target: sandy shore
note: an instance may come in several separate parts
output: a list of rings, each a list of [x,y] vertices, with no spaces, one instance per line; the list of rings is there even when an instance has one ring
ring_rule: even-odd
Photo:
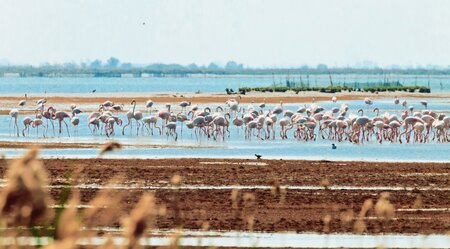
[[[354,219],[346,223],[341,220],[344,214],[357,216],[365,200],[372,199],[376,204],[381,192],[387,191],[391,193],[390,201],[396,210],[394,219],[388,221],[377,218],[374,209],[370,209],[365,220],[368,233],[388,232],[413,233],[446,233],[450,224],[449,208],[450,204],[450,182],[449,177],[450,163],[382,163],[279,160],[171,159],[148,160],[128,159],[45,159],[43,164],[49,173],[51,185],[50,192],[54,199],[58,200],[62,190],[55,187],[70,181],[73,186],[78,186],[81,196],[82,204],[88,204],[99,192],[99,187],[106,186],[111,178],[120,176],[121,180],[116,183],[123,187],[111,190],[117,198],[122,198],[121,211],[117,213],[117,218],[134,207],[142,194],[149,192],[155,193],[157,203],[167,208],[167,215],[157,218],[156,228],[172,228],[175,224],[175,210],[179,210],[179,215],[184,227],[188,229],[199,229],[207,223],[210,229],[229,230],[247,230],[249,217],[253,217],[253,229],[257,231],[276,231],[323,232],[324,228],[323,217],[330,217],[329,232],[352,232]],[[191,186],[190,188],[170,189],[170,179],[175,175],[180,175],[182,179],[182,186]],[[323,187],[320,189],[289,189],[272,192],[279,186],[308,186]],[[248,187],[237,192],[236,206],[233,207],[230,186]],[[0,160],[0,174],[4,175],[8,160]],[[253,204],[249,207],[243,199],[249,194],[254,197]],[[102,225],[119,226],[119,219],[111,223]],[[340,189],[335,186],[353,186],[353,189]],[[214,189],[210,186],[229,186],[225,189]],[[145,189],[147,185],[157,189]],[[401,187],[390,191],[390,187]],[[412,187],[412,189],[401,189],[404,187]],[[197,185],[205,188],[196,189]],[[422,203],[417,204],[418,197]]]
[[[70,104],[77,103],[79,107],[89,111],[98,109],[98,104],[102,103],[107,100],[112,101],[117,104],[125,104],[127,107],[134,98],[142,107],[146,101],[150,99],[155,103],[155,106],[162,106],[166,103],[171,103],[175,106],[182,101],[190,101],[194,104],[217,103],[224,103],[231,98],[238,99],[238,95],[228,95],[221,93],[177,93],[175,94],[161,93],[95,93],[81,95],[77,94],[51,95],[41,96],[29,95],[28,104],[23,108],[23,112],[32,112],[35,107],[35,101],[44,98],[48,100],[47,106],[51,105],[61,110],[69,110]],[[338,101],[353,100],[363,99],[369,97],[373,99],[390,98],[397,96],[400,98],[423,98],[427,99],[434,98],[450,98],[449,93],[415,93],[397,92],[393,93],[389,92],[373,93],[351,92],[353,93],[343,92],[334,94],[315,92],[300,92],[296,95],[294,92],[278,93],[270,93],[250,92],[245,95],[240,95],[240,103],[259,103],[263,102],[270,103],[278,103],[282,101],[285,103],[311,103],[315,101],[330,101],[333,96],[337,97]],[[14,95],[10,96],[0,95],[0,114],[3,115],[8,113],[11,108],[17,108],[17,104],[25,97]]]
[[[428,93],[384,92],[378,93],[346,92],[331,94],[332,93],[309,92],[301,92],[297,94],[293,92],[279,93],[274,93],[250,92],[245,95],[227,95],[223,93],[140,93],[100,93],[86,94],[82,96],[78,94],[64,94],[64,96],[55,95],[34,95],[30,94],[26,105],[20,108],[16,105],[25,97],[16,95],[0,95],[0,115],[7,115],[12,108],[18,108],[21,114],[33,114],[36,107],[35,102],[40,99],[47,99],[47,106],[52,106],[59,110],[70,111],[70,104],[76,103],[78,107],[86,112],[94,111],[98,110],[99,104],[107,100],[113,101],[117,105],[125,104],[125,110],[130,109],[130,104],[133,99],[137,101],[138,105],[138,109],[145,111],[145,102],[151,99],[154,103],[154,111],[165,107],[165,103],[171,103],[174,111],[179,111],[178,103],[182,101],[190,101],[194,104],[198,104],[202,106],[211,103],[215,103],[223,105],[229,99],[239,99],[240,103],[260,103],[264,102],[270,104],[281,103],[310,103],[324,101],[331,101],[332,96],[336,96],[339,102],[349,100],[362,100],[367,97],[374,99],[378,99],[389,98],[394,99],[396,95],[400,98],[410,98],[429,99],[431,98],[450,99],[450,93]]]

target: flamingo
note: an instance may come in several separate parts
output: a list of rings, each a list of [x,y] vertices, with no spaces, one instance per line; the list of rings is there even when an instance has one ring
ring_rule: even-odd
[[[191,111],[193,112],[197,111],[199,107],[198,106],[196,103],[194,106],[193,104],[190,108]]]
[[[95,131],[99,129],[100,125],[100,121],[98,117],[93,117],[89,119],[88,123],[88,127],[90,130],[93,135]],[[91,129],[91,125],[95,126],[94,127],[94,129]]]
[[[426,100],[421,100],[420,102],[425,108],[426,109],[427,109],[428,103]]]
[[[172,136],[174,136],[174,140],[177,141],[178,133],[177,135],[176,128],[176,122],[168,122],[166,126],[167,129],[166,133],[167,137],[168,140],[169,135]]]
[[[191,102],[189,101],[183,101],[179,103],[179,105],[182,109],[182,111],[186,112],[187,105],[188,106],[192,105],[191,104]]]
[[[26,117],[23,119],[24,129],[22,130],[22,134],[25,138],[25,131],[26,129],[29,136],[30,127],[33,122],[32,118],[28,117]]]
[[[195,132],[196,138],[198,140],[201,134],[200,132],[207,124],[207,122],[204,116],[196,116],[192,121],[193,124],[196,129],[194,132]],[[207,133],[205,132],[207,131],[203,130],[205,134]],[[197,133],[198,131],[198,135],[197,137]],[[208,136],[209,138],[209,134],[208,132]]]
[[[80,120],[78,116],[74,116],[71,118],[71,122],[74,127],[75,127],[74,129],[74,133],[77,134],[78,134],[78,126],[80,122]]]
[[[107,108],[110,107],[114,106],[114,102],[113,102],[109,100],[108,100],[104,102],[100,105]]]
[[[266,117],[264,121],[265,126],[266,124],[267,134],[265,138],[268,139],[270,139],[270,135],[272,131],[272,137],[273,141],[275,138],[275,134],[274,125],[275,123],[272,118],[268,117]]]
[[[122,125],[122,121],[119,117],[115,116],[109,116],[111,117],[107,118],[105,128],[105,133],[108,137],[112,135],[115,135],[114,125],[116,124],[118,125]]]
[[[226,103],[229,107],[229,113],[231,114],[233,111],[237,116],[237,113],[241,111],[239,107],[239,102],[233,99],[229,99],[231,100],[226,101]]]
[[[159,130],[160,136],[162,133],[162,132],[161,128],[157,126],[158,118],[154,116],[150,116],[148,117],[144,117],[142,120],[142,121],[148,132],[150,135],[150,130],[152,135],[153,135],[153,128],[156,128]],[[153,127],[152,126],[153,124]]]
[[[111,108],[117,112],[122,111],[124,108],[124,104],[120,104],[122,105],[113,105]]]
[[[25,94],[25,99],[20,101],[18,105],[21,107],[25,106],[27,101],[27,94]]]
[[[41,113],[42,117],[46,118],[47,122],[46,126],[45,127],[45,134],[47,134],[48,128],[48,124],[49,120],[52,126],[53,134],[54,137],[55,135],[55,131],[54,127],[53,120],[52,118],[55,111],[56,110],[52,107],[47,107],[49,108],[45,111],[43,111],[43,103],[41,103],[42,105],[42,111]]]
[[[396,96],[395,97],[394,104],[398,105],[400,102],[399,98]]]
[[[176,116],[176,120],[177,122],[181,122],[182,123],[181,125],[181,129],[180,134],[181,132],[181,136],[182,138],[183,130],[183,123],[188,120],[187,116],[185,114],[179,113]]]
[[[373,100],[367,97],[364,99],[364,103],[368,105],[372,105],[373,104]]]
[[[61,135],[62,131],[62,123],[64,123],[66,127],[68,135],[70,138],[70,134],[68,126],[65,120],[65,118],[71,118],[69,114],[65,112],[61,111],[58,111],[54,113],[52,119],[54,120],[58,120],[59,126],[59,136]]]
[[[40,99],[36,101],[36,104],[39,105],[47,103],[47,100],[45,99]]]
[[[266,106],[266,99],[264,98],[263,102],[258,105],[261,109],[264,109]]]
[[[283,103],[284,102],[280,101],[280,104],[272,110],[272,114],[273,113],[277,115],[282,113],[283,111]]]
[[[38,113],[32,123],[32,127],[35,128],[36,128],[36,136],[39,136],[39,126],[44,126],[45,128],[44,122],[42,120],[42,116],[39,114]],[[45,132],[44,134],[45,129],[43,132],[43,136],[45,139]]]
[[[287,132],[290,128],[291,130],[293,126],[289,120],[290,119],[285,118],[281,118],[283,119],[280,119],[279,124],[281,126],[280,137],[283,139],[287,139]],[[291,127],[287,128],[285,128],[289,126]]]
[[[229,124],[229,122],[226,117],[230,117],[230,114],[228,113],[223,116],[221,115],[216,116],[210,123],[210,125],[215,125],[215,131],[213,134],[215,140],[217,139],[218,135],[222,135],[222,140],[226,139],[225,138],[225,131],[229,132],[227,128]]]
[[[157,115],[160,119],[161,117],[162,123],[162,129],[163,131],[165,127],[168,122],[168,120],[170,116],[171,112],[170,111],[171,106],[168,102],[166,105],[167,111],[160,110]]]
[[[405,107],[407,106],[407,101],[405,100],[402,101],[402,106]]]
[[[143,116],[142,112],[134,110],[136,109],[136,101],[133,99],[131,103],[132,106],[133,104],[133,108],[132,111],[127,112],[127,117],[128,121],[127,124],[124,125],[122,129],[122,135],[124,135],[124,131],[127,126],[130,125],[131,125],[130,133],[131,131],[132,133],[132,119],[135,119],[137,126],[137,131],[136,135],[138,135],[139,134],[140,122],[138,122],[142,120]]]
[[[257,121],[253,120],[249,122],[246,125],[245,134],[245,138],[250,140],[254,129],[258,127],[258,125]]]
[[[152,100],[147,100],[145,106],[147,109],[148,111],[149,109],[149,113],[151,113],[151,109],[153,105],[154,104]]]
[[[19,130],[18,121],[19,111],[16,109],[12,109],[9,113],[9,114],[11,118],[9,124],[9,132],[11,135],[11,123],[13,120],[14,118],[14,129],[17,129],[17,136],[19,136]]]
[[[239,127],[242,127],[244,124],[245,123],[243,119],[237,116],[236,115],[232,122],[234,126],[235,125],[238,129],[237,130],[239,134]]]
[[[74,133],[77,134],[78,134],[78,126],[80,122],[80,120],[78,116],[77,115],[83,112],[81,110],[77,108],[76,104],[71,104],[72,114],[72,118],[70,120],[72,124],[74,127]]]

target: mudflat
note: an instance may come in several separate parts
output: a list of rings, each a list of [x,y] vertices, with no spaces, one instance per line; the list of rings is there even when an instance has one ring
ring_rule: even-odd
[[[302,232],[354,232],[355,222],[365,201],[371,199],[375,207],[383,192],[389,192],[389,201],[395,208],[394,216],[388,219],[379,216],[372,206],[363,219],[366,226],[365,233],[391,232],[406,233],[447,233],[450,226],[450,163],[399,163],[280,160],[210,159],[178,159],[43,159],[44,166],[48,171],[50,178],[49,190],[54,200],[59,200],[63,190],[62,185],[67,184],[81,193],[81,204],[89,204],[102,189],[109,189],[120,201],[121,207],[117,217],[128,213],[137,203],[143,194],[150,192],[154,193],[157,204],[166,208],[166,215],[158,217],[155,224],[158,229],[172,228],[180,222],[187,229],[201,229],[206,227],[217,230],[293,231]],[[0,160],[0,174],[4,175],[9,160]],[[181,183],[178,187],[171,184],[171,178],[176,175],[181,176]],[[119,219],[114,220],[105,226],[119,227]],[[114,185],[109,185],[114,177]],[[105,213],[111,207],[105,207]]]

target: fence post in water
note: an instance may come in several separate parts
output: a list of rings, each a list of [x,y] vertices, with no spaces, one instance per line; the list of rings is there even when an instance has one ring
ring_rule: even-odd
[[[328,71],[330,82],[330,86],[333,87],[333,83],[330,71]]]

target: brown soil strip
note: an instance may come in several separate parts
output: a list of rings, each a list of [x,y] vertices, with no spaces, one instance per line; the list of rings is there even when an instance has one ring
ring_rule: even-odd
[[[78,172],[75,178],[70,180],[72,184],[93,183],[105,185],[111,178],[121,176],[119,184],[131,184],[161,186],[169,186],[171,177],[178,174],[182,177],[182,184],[199,185],[270,185],[277,181],[282,185],[303,185],[378,186],[409,186],[436,188],[450,188],[450,179],[447,175],[450,171],[450,163],[394,163],[279,160],[197,159],[155,159],[149,160],[125,159],[44,159],[44,164],[49,173],[52,185],[59,185],[68,181]],[[341,223],[340,216],[349,209],[357,216],[365,200],[371,199],[376,203],[381,191],[361,190],[289,190],[281,194],[273,194],[271,190],[239,190],[237,206],[233,208],[230,190],[153,190],[121,189],[112,190],[116,197],[122,196],[121,211],[113,214],[118,217],[111,222],[102,225],[119,226],[119,216],[126,213],[135,206],[142,194],[150,192],[154,193],[158,204],[167,207],[167,214],[156,219],[156,228],[174,228],[178,214],[184,228],[199,229],[207,222],[210,229],[233,230],[246,230],[249,217],[254,216],[253,229],[257,231],[275,231],[322,232],[324,228],[323,217],[330,214],[331,220],[329,226],[329,232],[352,232],[354,220],[349,223]],[[396,219],[388,221],[374,218],[376,214],[372,208],[367,215],[371,218],[365,220],[368,233],[388,232],[411,233],[446,233],[450,224],[450,217],[447,211],[425,212],[395,212]],[[448,208],[450,204],[450,191],[432,190],[392,191],[390,200],[395,208],[411,208],[419,195],[422,199],[421,208]],[[98,189],[81,189],[81,202],[86,205],[99,193]],[[255,195],[254,204],[246,207],[243,197],[246,193]],[[9,160],[0,160],[0,174],[4,175]],[[62,189],[51,189],[51,194],[56,201],[61,194]],[[256,165],[251,162],[265,163],[268,165]],[[109,212],[107,207],[104,212]]]
[[[320,101],[331,101],[331,97],[335,96],[340,100],[351,100],[364,99],[365,97],[376,98],[394,98],[395,95],[401,98],[449,98],[449,94],[435,93],[409,93],[397,92],[393,93],[387,92],[377,93],[379,94],[371,93],[354,92],[350,93],[346,92],[329,94],[316,92],[301,92],[297,94],[291,92],[283,93],[256,93],[252,92],[245,95],[240,95],[240,103],[249,103],[253,102],[257,103],[265,101],[267,103],[278,103],[281,101],[288,103],[294,103]],[[88,96],[64,97],[50,96],[46,97],[48,103],[102,103],[106,100],[110,100],[116,103],[120,103],[129,104],[134,98],[137,102],[144,103],[150,99],[156,103],[164,103],[168,102],[173,103],[189,100],[193,103],[223,103],[231,98],[238,99],[238,95],[228,95],[219,93],[185,94],[151,94],[147,97],[137,96],[132,96],[130,92],[130,96],[93,96]],[[17,103],[24,98],[22,97],[0,96],[0,103],[6,102]],[[33,97],[28,100],[29,103],[33,103],[37,100],[43,98],[43,96],[38,97]]]

